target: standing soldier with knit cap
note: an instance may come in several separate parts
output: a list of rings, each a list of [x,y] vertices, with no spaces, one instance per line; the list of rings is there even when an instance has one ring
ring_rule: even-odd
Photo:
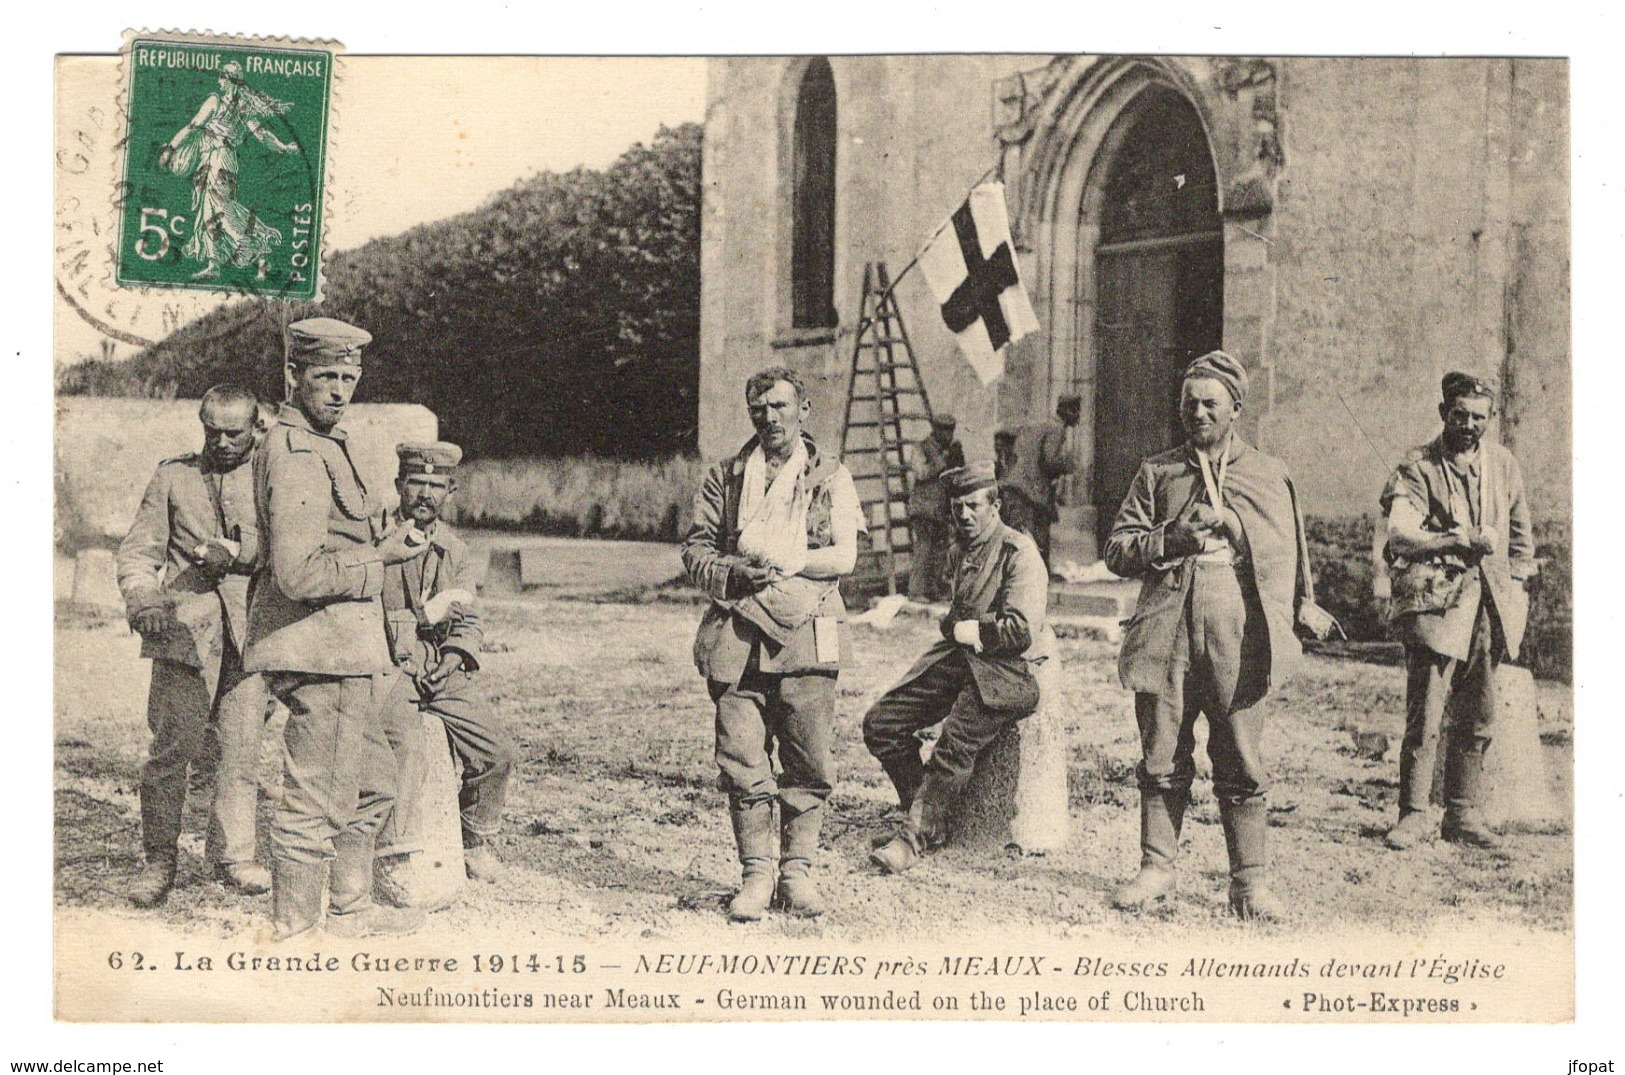
[[[356,468],[340,423],[361,375],[361,352],[372,336],[359,328],[326,317],[290,324],[286,330],[289,395],[255,462],[255,499],[263,545],[260,565],[251,583],[245,668],[266,673],[270,689],[290,710],[285,733],[283,796],[274,820],[273,921],[275,938],[286,939],[323,924],[323,896],[328,895],[325,929],[339,936],[408,932],[422,922],[422,913],[375,906],[372,901],[374,841],[394,802],[394,771],[376,691],[391,668],[380,601],[387,566],[423,555],[430,545],[422,533],[409,525],[378,541],[374,504]]]
[[[1454,701],[1446,755],[1444,839],[1456,843],[1492,849],[1501,841],[1481,816],[1483,768],[1496,710],[1495,673],[1501,661],[1518,657],[1529,606],[1523,583],[1535,572],[1533,533],[1520,466],[1510,450],[1482,437],[1495,411],[1495,389],[1488,380],[1458,371],[1443,377],[1439,410],[1444,430],[1431,442],[1410,452],[1388,479],[1380,501],[1388,520],[1386,554],[1391,564],[1394,596],[1391,612],[1394,630],[1405,643],[1407,661],[1406,726],[1401,755],[1399,819],[1384,841],[1400,851],[1434,835],[1429,804],[1438,739],[1446,705]]]
[[[715,707],[716,754],[742,868],[742,885],[728,907],[735,921],[760,920],[772,900],[791,915],[814,916],[824,907],[809,874],[832,781],[836,678],[847,653],[839,579],[854,569],[861,509],[852,477],[839,460],[823,453],[803,428],[811,407],[799,374],[780,366],[759,371],[746,382],[745,399],[755,434],[735,456],[712,466],[694,500],[694,522],[681,550],[687,574],[709,599],[695,642],[695,660]],[[772,753],[776,747],[780,771],[775,775]]]
[[[1213,352],[1190,363],[1181,386],[1181,417],[1187,443],[1143,461],[1112,528],[1103,557],[1114,574],[1143,579],[1137,608],[1127,624],[1118,668],[1124,686],[1133,690],[1142,746],[1138,777],[1141,799],[1141,865],[1137,876],[1114,895],[1113,905],[1127,910],[1165,899],[1174,887],[1178,842],[1194,776],[1194,722],[1205,714],[1209,725],[1209,753],[1230,862],[1230,909],[1244,919],[1278,920],[1283,908],[1268,886],[1266,772],[1263,754],[1264,724],[1259,702],[1302,651],[1293,629],[1299,623],[1318,634],[1329,629],[1329,617],[1314,604],[1304,528],[1285,464],[1245,443],[1235,430],[1249,382],[1242,364],[1225,352]]]

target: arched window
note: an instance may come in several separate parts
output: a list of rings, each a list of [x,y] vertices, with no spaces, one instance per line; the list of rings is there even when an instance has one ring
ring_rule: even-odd
[[[833,300],[834,274],[835,178],[837,135],[836,91],[831,67],[826,59],[816,57],[806,66],[797,95],[793,135],[791,279],[792,326],[796,328],[834,327],[838,322]]]

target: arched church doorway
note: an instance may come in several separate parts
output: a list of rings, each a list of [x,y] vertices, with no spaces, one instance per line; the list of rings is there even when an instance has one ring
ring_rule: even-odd
[[[1103,542],[1142,459],[1181,440],[1177,411],[1181,369],[1193,358],[1221,346],[1223,333],[1224,250],[1213,160],[1203,125],[1190,101],[1169,86],[1152,82],[1123,109],[1101,145],[1105,189],[1099,192],[1098,239],[1094,250],[1095,370],[1094,447],[1091,489],[1098,538]]]

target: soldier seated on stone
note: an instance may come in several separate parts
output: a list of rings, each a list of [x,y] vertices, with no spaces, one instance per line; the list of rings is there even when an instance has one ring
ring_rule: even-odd
[[[250,460],[255,448],[259,405],[252,391],[233,385],[219,385],[204,394],[198,415],[204,431],[204,449],[160,462],[117,556],[118,579],[132,628],[142,636],[141,655],[153,661],[147,713],[152,739],[140,784],[141,825],[146,864],[128,893],[138,907],[162,904],[176,881],[178,844],[188,786],[188,769],[202,762],[210,719],[215,722],[219,756],[205,848],[221,882],[248,895],[263,894],[270,886],[269,871],[255,861],[258,761],[267,697],[263,677],[243,671],[241,655],[246,633],[248,579],[258,552]]]
[[[948,815],[970,777],[979,754],[1004,731],[1036,710],[1040,692],[1031,666],[1053,656],[1045,622],[1048,591],[1047,571],[1033,539],[1002,523],[994,464],[984,461],[942,474],[955,531],[952,604],[940,624],[943,637],[868,711],[863,724],[865,743],[893,781],[906,820],[897,835],[870,856],[886,873],[902,873],[948,837]],[[929,760],[923,762],[917,732],[939,723],[943,724]]]
[[[459,798],[465,870],[469,878],[495,884],[506,873],[490,846],[500,829],[507,784],[517,757],[509,732],[473,685],[483,631],[474,603],[475,579],[468,546],[441,517],[447,499],[454,493],[462,451],[456,444],[439,442],[398,444],[398,507],[384,516],[379,529],[384,535],[409,524],[428,536],[429,548],[424,556],[385,567],[382,596],[386,633],[397,671],[384,689],[386,732],[397,767],[397,800],[377,840],[378,892],[405,906],[420,898],[412,890],[410,857],[421,848],[421,790],[427,765],[445,764],[446,758],[425,756],[421,714],[438,716],[462,772]]]

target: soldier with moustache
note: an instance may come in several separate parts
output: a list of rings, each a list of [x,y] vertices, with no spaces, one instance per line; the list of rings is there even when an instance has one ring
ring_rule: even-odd
[[[1046,627],[1048,573],[1034,540],[1002,522],[996,471],[993,462],[980,462],[945,472],[941,477],[955,529],[952,604],[940,624],[942,636],[869,711],[862,722],[865,744],[893,782],[905,820],[897,835],[870,856],[887,873],[902,873],[948,839],[947,814],[973,773],[978,755],[1011,725],[1035,712],[1040,698],[1033,666],[1053,658],[1053,639]],[[941,728],[929,761],[922,761],[918,732],[940,723]]]
[[[1441,831],[1446,842],[1494,849],[1501,841],[1482,816],[1484,760],[1494,732],[1496,671],[1501,662],[1519,657],[1529,605],[1524,585],[1536,570],[1532,524],[1519,463],[1507,448],[1483,437],[1495,413],[1496,391],[1490,380],[1457,370],[1443,377],[1438,411],[1444,428],[1432,442],[1411,451],[1388,479],[1380,500],[1388,520],[1386,551],[1393,577],[1392,628],[1405,644],[1407,668],[1405,733],[1401,749],[1399,818],[1384,840],[1391,849],[1405,850]],[[1429,807],[1437,745],[1447,704],[1453,715],[1446,748],[1444,825],[1437,831]]]
[[[206,840],[206,853],[222,883],[252,896],[269,889],[270,873],[255,861],[259,750],[267,700],[261,676],[244,670],[242,651],[246,635],[248,583],[259,549],[250,464],[259,431],[259,403],[251,391],[234,385],[218,385],[203,395],[198,415],[204,431],[204,449],[160,462],[117,554],[117,574],[131,626],[142,636],[142,656],[152,661],[147,717],[152,738],[140,785],[141,826],[146,862],[128,892],[137,907],[163,904],[175,883],[189,768],[201,762],[212,717],[220,750]]]
[[[447,499],[456,492],[456,469],[462,458],[460,446],[446,442],[398,444],[397,507],[380,522],[384,535],[411,525],[428,537],[426,554],[386,568],[382,599],[389,646],[397,671],[385,692],[386,733],[397,765],[398,800],[377,841],[378,890],[404,906],[418,898],[411,890],[409,860],[420,848],[420,792],[426,765],[444,762],[424,755],[421,713],[439,717],[462,772],[459,798],[465,871],[470,879],[496,884],[506,874],[491,845],[500,830],[507,784],[518,754],[509,733],[474,687],[483,628],[474,601],[477,582],[467,544],[441,516]]]
[[[404,526],[385,537],[376,532],[377,509],[352,458],[341,422],[362,374],[362,350],[372,337],[363,330],[328,317],[291,323],[286,330],[286,373],[289,395],[255,462],[255,501],[263,548],[251,586],[245,667],[265,674],[272,692],[287,706],[282,797],[273,824],[273,936],[282,940],[321,926],[338,937],[408,932],[422,922],[422,913],[372,904],[374,841],[394,802],[395,771],[383,725],[380,690],[392,669],[380,599],[388,567],[423,556],[430,544],[416,527]]]

